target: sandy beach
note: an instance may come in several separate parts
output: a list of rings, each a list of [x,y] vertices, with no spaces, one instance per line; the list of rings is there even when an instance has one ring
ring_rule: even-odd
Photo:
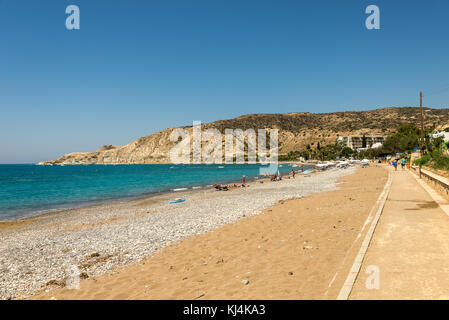
[[[143,199],[104,204],[54,213],[15,222],[0,223],[0,235],[2,239],[0,246],[0,299],[14,299],[25,298],[34,294],[64,287],[68,268],[75,266],[80,269],[81,279],[90,279],[115,272],[124,266],[132,265],[161,251],[161,249],[173,244],[180,245],[182,239],[196,239],[198,235],[208,234],[213,230],[236,222],[249,223],[249,217],[258,215],[282,201],[304,197],[314,193],[327,191],[336,189],[339,179],[355,172],[355,168],[343,170],[331,170],[306,177],[298,175],[296,179],[285,179],[279,182],[252,182],[248,188],[239,188],[226,192],[218,192],[212,189],[206,189],[164,194]],[[176,197],[186,197],[187,201],[181,204],[172,205],[167,203]]]
[[[2,298],[61,299],[335,299],[358,250],[359,235],[367,218],[387,179],[387,171],[379,166],[366,169],[331,170],[306,177],[299,176],[274,183],[254,183],[248,188],[224,192],[201,190],[187,194],[189,201],[181,205],[170,206],[165,203],[174,195],[168,194],[143,200],[78,209],[49,217],[21,226],[2,228],[1,267],[9,272],[2,272]],[[80,270],[82,279],[80,289],[72,290],[65,289],[65,269],[75,264]]]

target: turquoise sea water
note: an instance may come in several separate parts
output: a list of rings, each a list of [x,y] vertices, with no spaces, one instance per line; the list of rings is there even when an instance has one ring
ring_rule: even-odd
[[[50,210],[76,207],[110,200],[168,191],[179,188],[187,188],[210,185],[216,183],[227,183],[240,180],[243,175],[247,175],[249,179],[258,177],[260,165],[234,165],[124,165],[104,166],[100,165],[78,166],[48,166],[26,165],[0,165],[0,220],[14,219],[46,212]],[[291,171],[291,167],[287,164],[279,168],[281,173]]]

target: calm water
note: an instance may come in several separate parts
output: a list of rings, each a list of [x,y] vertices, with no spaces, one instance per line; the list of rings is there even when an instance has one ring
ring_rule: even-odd
[[[25,165],[0,165],[0,220],[13,219],[46,212],[50,210],[75,207],[109,200],[167,191],[177,188],[186,188],[209,185],[215,183],[226,183],[239,180],[244,175],[253,178],[258,176],[260,165],[219,165],[197,165],[127,165],[105,166],[98,165],[82,166],[47,166]],[[290,171],[291,167],[287,164],[280,168],[281,173]]]

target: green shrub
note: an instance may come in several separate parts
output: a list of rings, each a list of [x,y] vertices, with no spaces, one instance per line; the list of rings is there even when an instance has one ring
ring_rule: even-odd
[[[430,158],[430,154],[429,156],[428,154],[423,156],[422,157],[415,160],[414,161],[414,165],[421,166],[422,166],[429,162]]]
[[[440,155],[436,158],[434,158],[434,161],[433,161],[431,166],[436,169],[440,169],[447,170],[449,169],[449,156],[444,155]]]
[[[438,159],[440,157],[440,153],[439,150],[435,149],[437,150],[434,150],[432,151],[431,156],[433,159]]]

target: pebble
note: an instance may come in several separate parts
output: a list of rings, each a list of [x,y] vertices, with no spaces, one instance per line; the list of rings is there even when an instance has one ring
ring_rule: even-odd
[[[204,201],[204,192],[208,194],[214,191],[188,191],[185,195],[189,201],[175,207],[163,201],[142,208],[135,206],[140,200],[107,203],[97,206],[64,211],[36,221],[32,224],[20,228],[0,230],[0,270],[9,270],[0,274],[0,300],[25,298],[42,290],[48,292],[47,283],[52,280],[61,281],[67,277],[67,270],[75,266],[83,276],[91,278],[108,273],[117,267],[141,261],[154,254],[157,250],[192,236],[205,233],[223,225],[235,222],[243,216],[254,216],[282,201],[306,196],[312,193],[335,190],[338,178],[353,173],[355,169],[350,168],[345,170],[332,170],[304,179],[286,179],[275,183],[253,184],[251,188],[237,189],[224,193],[210,201]],[[108,224],[103,221],[113,221]]]

